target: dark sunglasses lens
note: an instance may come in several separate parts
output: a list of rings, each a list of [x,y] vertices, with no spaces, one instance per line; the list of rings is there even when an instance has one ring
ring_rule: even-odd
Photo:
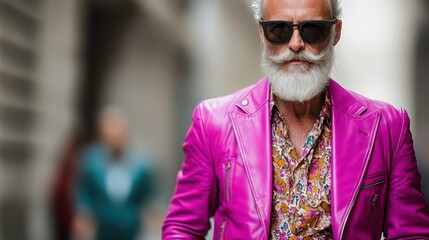
[[[306,42],[312,44],[317,44],[321,43],[326,40],[329,34],[329,28],[326,24],[322,23],[314,22],[307,22],[309,23],[305,23],[302,27],[301,34],[302,39]]]
[[[271,23],[266,26],[266,37],[271,43],[278,44],[282,44],[290,40],[291,34],[292,36],[292,31],[291,26],[290,26],[286,23]]]

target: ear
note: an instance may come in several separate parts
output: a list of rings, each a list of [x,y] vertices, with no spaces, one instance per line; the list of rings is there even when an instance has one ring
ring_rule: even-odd
[[[342,27],[342,22],[341,20],[337,20],[336,25],[336,30],[335,28],[336,34],[334,44],[334,45],[338,45],[337,44],[339,41],[341,37]]]
[[[265,36],[264,35],[262,26],[259,24],[259,21],[257,25],[258,25],[258,28],[260,40],[261,45],[262,45],[264,40],[265,40]]]

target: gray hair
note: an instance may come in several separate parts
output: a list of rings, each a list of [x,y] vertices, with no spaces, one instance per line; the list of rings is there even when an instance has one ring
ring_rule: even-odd
[[[342,10],[340,6],[339,0],[325,0],[327,3],[330,12],[331,18],[339,18],[341,15]],[[263,13],[264,5],[265,0],[252,0],[252,4],[251,6],[254,12],[254,16],[257,21],[259,21],[261,18]]]

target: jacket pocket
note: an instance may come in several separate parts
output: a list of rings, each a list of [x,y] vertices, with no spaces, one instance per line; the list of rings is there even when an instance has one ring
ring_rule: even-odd
[[[380,172],[366,176],[361,187],[361,190],[366,190],[364,189],[379,187],[385,183],[385,172],[383,171],[384,172]]]
[[[231,161],[229,160],[228,159],[225,165],[225,194],[226,202],[230,203],[230,191],[231,187],[230,184],[231,166]]]
[[[366,188],[376,187],[376,186],[384,184],[385,181],[383,180],[381,180],[379,181],[365,185],[361,187],[361,190],[368,189]]]
[[[366,191],[369,196],[369,203],[367,203],[370,207],[370,211],[369,222],[371,226],[373,222],[376,210],[380,195],[380,192],[385,182],[385,173],[383,172],[378,172],[380,173],[373,174],[366,177],[364,181],[363,186],[359,189],[362,191]]]
[[[386,184],[386,173],[384,172],[380,172],[366,176],[360,189],[360,193],[361,205],[362,213],[367,216],[362,216],[363,225],[366,225],[366,230],[371,237],[371,239],[378,239],[381,234],[383,218],[384,212],[383,204],[385,184]]]
[[[228,157],[224,159],[224,163],[222,165],[223,170],[222,173],[223,182],[221,186],[219,187],[223,188],[224,196],[224,200],[226,203],[230,203],[232,198],[233,175],[234,167],[234,158]]]
[[[230,203],[233,198],[233,191],[234,167],[235,159],[231,157],[224,157],[216,167],[216,169],[215,169],[219,185],[218,184],[219,192],[219,204],[223,204]]]

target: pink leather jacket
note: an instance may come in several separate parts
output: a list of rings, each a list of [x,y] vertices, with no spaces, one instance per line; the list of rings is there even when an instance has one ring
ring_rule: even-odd
[[[269,97],[270,89],[266,77],[254,85],[228,96],[205,101],[198,105],[193,116],[193,121],[183,145],[185,156],[181,171],[178,173],[177,184],[163,227],[163,239],[204,239],[210,227],[209,218],[214,216],[214,239],[269,239],[272,198],[272,163]],[[332,227],[334,239],[380,239],[382,231],[386,239],[429,239],[429,214],[424,197],[420,189],[420,176],[417,168],[407,113],[402,109],[397,109],[385,103],[371,100],[344,89],[331,79],[329,85],[332,101],[332,166],[331,205]]]

